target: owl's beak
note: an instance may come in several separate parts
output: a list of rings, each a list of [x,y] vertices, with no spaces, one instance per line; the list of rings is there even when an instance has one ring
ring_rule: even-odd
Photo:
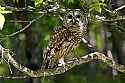
[[[74,19],[72,21],[72,25],[74,25],[78,24],[78,21]]]
[[[72,25],[76,25],[76,23],[74,22],[72,22]]]

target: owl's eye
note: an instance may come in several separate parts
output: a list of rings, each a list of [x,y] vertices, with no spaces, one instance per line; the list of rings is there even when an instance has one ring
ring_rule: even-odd
[[[73,16],[72,15],[68,15],[68,19],[72,19]]]
[[[80,18],[80,15],[76,15],[76,18]]]

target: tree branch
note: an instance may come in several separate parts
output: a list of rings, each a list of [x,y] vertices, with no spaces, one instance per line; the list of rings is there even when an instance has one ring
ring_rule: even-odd
[[[98,60],[103,62],[107,64],[109,66],[117,70],[118,71],[123,72],[121,73],[125,73],[125,67],[122,65],[115,63],[115,64],[113,63],[111,58],[105,56],[104,54],[97,52],[92,53],[84,56],[78,59],[77,58],[73,58],[73,59],[67,62],[66,63],[65,69],[64,67],[59,67],[55,69],[39,69],[35,71],[32,70],[20,64],[12,57],[13,53],[11,54],[10,55],[10,50],[6,49],[1,46],[0,49],[0,56],[9,61],[10,65],[11,64],[20,71],[24,73],[25,74],[27,75],[23,77],[25,78],[28,77],[36,77],[49,76],[59,74],[61,74],[65,72],[78,65],[86,63],[94,60]],[[6,76],[5,78],[7,78]],[[14,77],[13,78],[14,80]]]

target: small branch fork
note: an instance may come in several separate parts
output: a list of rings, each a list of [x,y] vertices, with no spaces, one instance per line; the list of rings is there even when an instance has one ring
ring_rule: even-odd
[[[67,62],[66,61],[66,65],[65,69],[64,67],[58,67],[55,69],[39,69],[35,71],[32,70],[24,66],[19,63],[12,57],[13,53],[10,54],[10,50],[8,49],[6,49],[1,46],[0,47],[0,56],[4,59],[8,60],[10,64],[11,64],[17,69],[25,74],[27,76],[14,76],[16,77],[10,76],[0,76],[1,78],[5,78],[18,79],[23,79],[31,77],[36,77],[49,76],[54,75],[61,74],[65,72],[78,65],[87,63],[88,62],[95,60],[98,60],[105,63],[110,67],[112,67],[112,68],[117,70],[118,71],[123,72],[121,73],[125,73],[125,67],[122,65],[115,63],[115,64],[113,63],[111,58],[107,57],[103,54],[98,52],[91,53],[81,57],[82,58],[77,59],[79,58],[74,58],[71,60]]]

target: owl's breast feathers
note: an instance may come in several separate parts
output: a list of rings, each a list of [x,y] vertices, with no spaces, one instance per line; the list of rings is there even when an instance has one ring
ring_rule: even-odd
[[[44,56],[43,64],[43,68],[52,68],[57,67],[59,59],[61,59],[61,58],[66,56],[72,49],[78,46],[81,40],[81,38],[84,34],[85,32],[86,34],[86,30],[81,31],[79,28],[79,26],[74,26],[76,25],[68,27],[63,26],[58,28],[51,33],[50,36],[49,46],[47,48],[46,52]]]

